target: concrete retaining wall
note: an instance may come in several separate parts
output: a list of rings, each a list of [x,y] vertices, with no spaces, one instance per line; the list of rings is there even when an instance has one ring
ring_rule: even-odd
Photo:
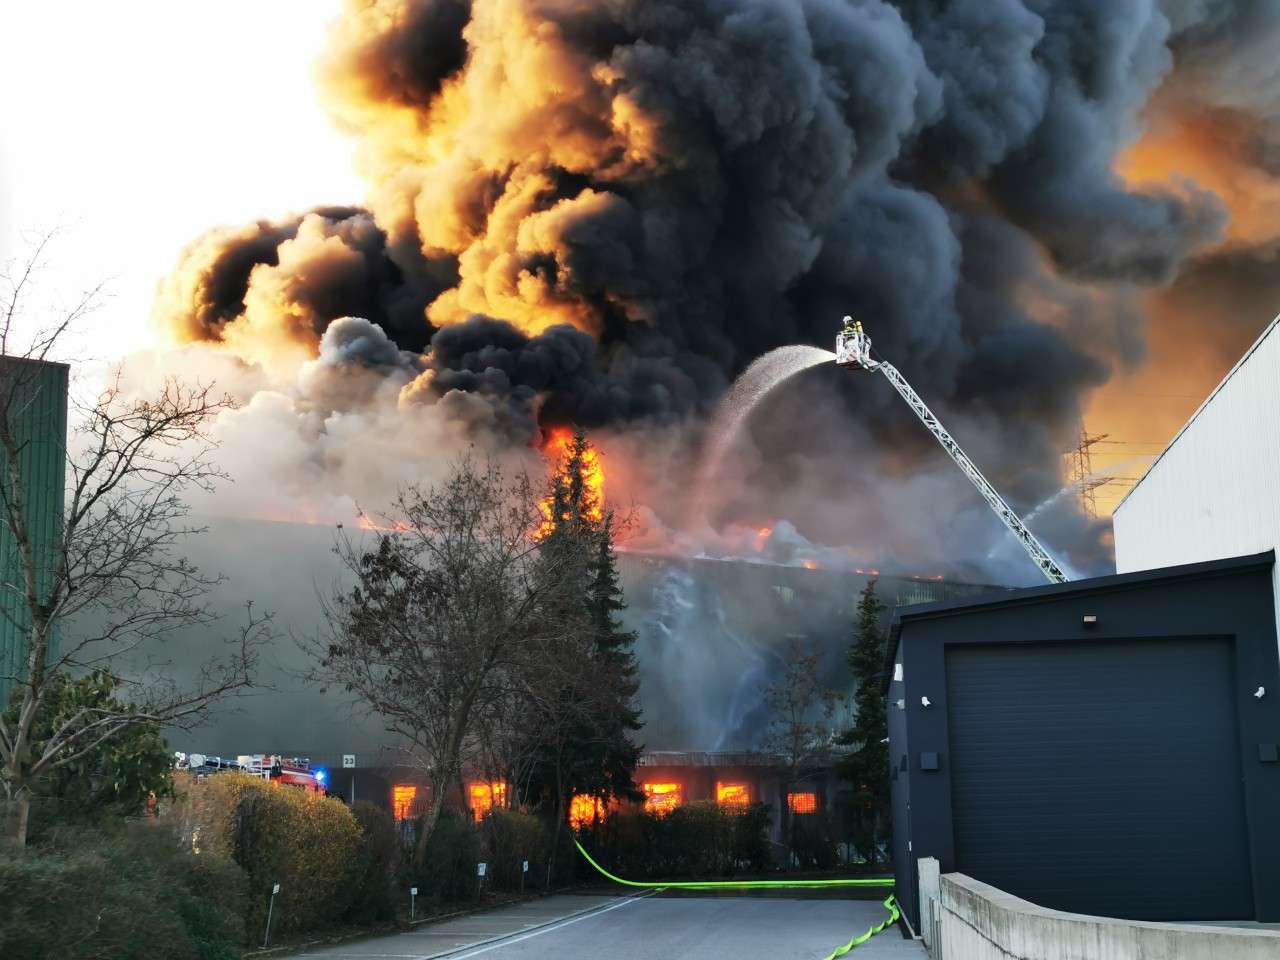
[[[1042,908],[959,873],[941,875],[936,903],[931,904],[928,945],[933,960],[1145,960],[1276,960],[1280,955],[1280,931],[1244,928],[1130,921],[1072,914]],[[926,863],[922,859],[920,874],[926,876]],[[925,897],[922,889],[922,916]]]

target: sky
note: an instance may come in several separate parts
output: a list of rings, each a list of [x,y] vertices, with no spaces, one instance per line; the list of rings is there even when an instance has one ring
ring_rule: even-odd
[[[0,112],[0,261],[24,256],[23,234],[63,225],[40,288],[44,294],[73,298],[77,290],[107,280],[105,303],[83,328],[68,359],[110,361],[149,345],[149,320],[157,282],[174,268],[184,247],[210,228],[284,216],[324,204],[361,204],[366,188],[350,167],[354,144],[337,132],[319,105],[311,71],[342,0],[232,0],[212,5],[136,0],[110,5],[79,0],[6,5],[0,13],[0,82],[7,94]],[[1132,371],[1118,370],[1087,412],[1087,429],[1110,435],[1093,448],[1094,468],[1133,478],[1144,470],[1248,343],[1239,338],[1192,371],[1177,340],[1154,346],[1151,355],[1162,362]],[[1129,485],[1122,482],[1097,491],[1099,511],[1108,514]],[[1149,372],[1158,366],[1173,373],[1160,378]]]
[[[211,226],[275,217],[323,203],[359,203],[364,189],[350,168],[351,145],[336,132],[319,106],[311,80],[311,63],[323,46],[327,28],[341,6],[339,0],[223,0],[215,5],[133,0],[115,4],[75,0],[4,4],[0,14],[0,89],[5,90],[0,127],[0,261],[25,256],[24,234],[64,226],[41,281],[41,294],[66,297],[106,279],[108,297],[77,339],[74,359],[110,361],[150,342],[149,317],[157,281],[172,269],[182,248]]]

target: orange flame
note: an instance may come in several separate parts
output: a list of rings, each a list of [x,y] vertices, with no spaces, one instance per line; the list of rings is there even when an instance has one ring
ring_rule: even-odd
[[[484,815],[496,807],[501,807],[505,805],[506,791],[507,787],[505,783],[491,783],[477,782],[469,785],[470,802],[476,821],[479,822],[483,820]]]
[[[581,474],[585,490],[584,498],[585,516],[593,525],[604,520],[604,475],[598,452],[592,447],[584,453]],[[542,448],[543,455],[557,470],[566,462],[573,439],[573,432],[565,428],[554,428]],[[549,535],[554,528],[553,517],[553,498],[549,495],[539,505],[543,518],[543,523],[537,534],[537,540]]]
[[[572,797],[570,805],[569,817],[571,825],[576,829],[592,823],[598,819],[602,819],[605,813],[605,806],[598,798],[581,794],[577,794]]]
[[[677,783],[643,783],[641,786],[645,795],[644,807],[647,811],[657,813],[669,813],[681,804],[681,786]]]
[[[750,791],[747,784],[717,782],[716,786],[717,802],[722,805],[735,809],[746,808],[750,802]]]
[[[403,820],[410,816],[417,794],[418,786],[401,784],[393,786],[393,807],[395,820]]]
[[[817,801],[816,794],[811,792],[787,793],[788,806],[791,813],[800,814],[807,814],[817,812]]]

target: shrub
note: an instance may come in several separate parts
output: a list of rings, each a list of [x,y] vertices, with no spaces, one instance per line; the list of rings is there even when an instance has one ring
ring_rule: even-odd
[[[445,809],[441,813],[427,845],[423,863],[414,865],[409,872],[409,885],[419,887],[420,893],[438,901],[474,900],[477,895],[477,865],[481,860],[479,838],[475,823],[468,814]]]
[[[666,815],[647,812],[613,813],[607,818],[599,857],[610,871],[627,879],[692,877],[699,878],[732,875],[748,870],[764,870],[769,863],[768,832],[771,809],[765,804],[752,804],[745,810],[726,808],[712,801],[695,801],[681,806]]]
[[[347,904],[342,919],[355,924],[364,924],[393,919],[397,912],[397,885],[404,863],[404,845],[391,813],[373,804],[361,801],[352,806],[352,813],[362,829],[362,841],[357,859],[348,878],[348,890],[344,897]]]
[[[244,922],[251,938],[264,929],[273,883],[282,885],[272,910],[272,929],[282,933],[318,928],[333,922],[347,905],[342,896],[351,894],[348,876],[358,863],[362,831],[354,815],[341,802],[287,787],[277,788],[265,780],[242,773],[225,773],[181,786],[186,792],[175,816],[192,849],[200,853],[211,851],[230,858],[246,873],[251,900]]]
[[[484,818],[482,825],[485,855],[488,862],[487,875],[495,889],[521,890],[523,877],[522,865],[525,860],[530,863],[530,872],[536,876],[539,865],[543,863],[547,850],[547,840],[545,830],[538,818],[530,814],[500,808],[490,810]]]
[[[792,834],[793,854],[797,865],[802,869],[830,870],[838,861],[837,839],[840,831],[837,817],[830,811],[824,810],[809,814],[793,815]]]
[[[194,856],[182,848],[175,834],[162,823],[138,822],[117,824],[101,831],[67,828],[54,830],[44,843],[21,850],[0,851],[0,957],[57,957],[69,960],[148,960],[159,955],[176,960],[236,960],[243,935],[244,877],[231,861],[216,855]]]

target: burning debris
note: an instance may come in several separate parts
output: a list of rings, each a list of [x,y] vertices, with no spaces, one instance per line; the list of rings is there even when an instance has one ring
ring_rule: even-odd
[[[699,424],[736,374],[761,353],[790,343],[826,344],[831,323],[846,313],[874,319],[878,341],[1019,509],[1054,494],[1088,394],[1142,358],[1149,321],[1171,314],[1159,287],[1204,270],[1228,271],[1275,248],[1279,98],[1272,76],[1276,26],[1267,2],[1178,4],[1061,2],[1045,5],[806,0],[614,0],[593,4],[539,0],[351,0],[320,63],[321,88],[334,120],[359,140],[358,167],[370,184],[366,209],[322,207],[286,220],[212,230],[192,244],[160,289],[154,319],[179,344],[201,344],[234,358],[247,407],[226,421],[226,449],[283,497],[385,499],[385,477],[430,471],[424,462],[474,441],[496,449],[529,449],[569,422],[591,428],[634,497],[653,507],[652,537],[676,522],[692,473]],[[751,422],[738,460],[718,479],[714,530],[759,513],[762,502],[824,542],[875,541],[917,561],[961,554],[982,562],[1002,533],[890,396],[815,371]],[[1106,566],[1105,525],[1060,509],[1041,534],[1079,570]],[[256,428],[274,437],[267,455],[234,437]],[[1248,321],[1253,330],[1274,312],[1274,304]],[[1205,322],[1199,335],[1235,337]]]

